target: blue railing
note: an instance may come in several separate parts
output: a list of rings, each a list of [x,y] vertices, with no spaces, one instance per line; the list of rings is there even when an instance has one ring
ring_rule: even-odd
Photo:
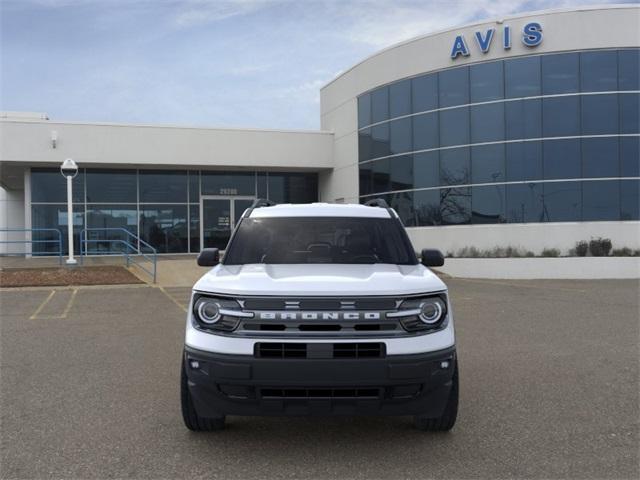
[[[133,233],[124,228],[86,228],[81,231],[80,236],[80,252],[81,262],[84,262],[84,257],[90,254],[105,255],[122,255],[126,258],[126,266],[135,265],[153,278],[153,282],[156,283],[157,269],[157,253],[156,249]],[[113,234],[120,234],[121,238],[89,238],[89,234],[94,233],[99,234],[94,237],[100,237],[100,233]],[[100,249],[89,250],[89,244],[106,244],[108,248],[106,250]],[[148,261],[150,265],[142,263]],[[143,259],[138,262],[138,258]],[[110,249],[115,246],[114,250]],[[147,249],[146,253],[143,249]]]
[[[7,234],[7,239],[0,239],[0,244],[31,244],[31,252],[3,252],[2,255],[22,255],[43,256],[50,256],[57,255],[59,259],[59,263],[62,264],[63,247],[62,238],[62,234],[59,229],[49,228],[37,228],[33,229],[0,229],[0,233],[15,233],[20,232],[25,234],[27,233],[31,233],[30,238],[26,238],[19,240],[9,240]],[[33,252],[35,244],[54,244],[57,246],[57,250],[37,251]],[[47,236],[43,239],[34,239],[34,233],[53,233],[55,238],[46,238],[50,236]]]

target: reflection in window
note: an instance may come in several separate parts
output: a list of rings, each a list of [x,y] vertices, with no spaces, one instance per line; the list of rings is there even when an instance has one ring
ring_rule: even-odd
[[[31,170],[31,192],[32,202],[63,203],[67,203],[67,195],[66,178],[63,177],[59,169],[37,169],[35,168]],[[84,169],[79,169],[78,173],[72,181],[72,185],[73,203],[84,203]]]
[[[382,123],[384,124],[377,125],[371,128],[372,140],[372,158],[384,157],[390,155],[389,134],[389,123]]]
[[[620,185],[621,211],[620,216],[620,220],[640,220],[640,181],[636,180],[621,180]]]
[[[580,97],[576,96],[571,96],[567,97],[543,98],[543,137],[564,136],[575,136],[580,134]]]
[[[189,205],[190,233],[190,252],[200,252],[200,224],[199,209],[199,205]]]
[[[412,112],[415,113],[438,109],[438,78],[437,74],[430,74],[411,79],[412,91]]]
[[[199,171],[195,170],[193,171],[189,171],[189,201],[193,203],[198,203],[200,200],[200,182]]]
[[[32,225],[32,229],[59,229],[61,233],[60,237],[56,232],[48,231],[32,232],[32,238],[33,242],[32,247],[32,252],[34,255],[43,254],[58,254],[59,246],[58,241],[61,237],[62,243],[62,255],[68,254],[67,229],[68,225],[67,210],[67,204],[53,205],[34,204],[31,209]],[[74,250],[75,254],[80,254],[79,234],[84,227],[84,205],[73,205],[73,216]]]
[[[505,189],[504,185],[489,185],[491,186],[472,187],[472,216],[471,223],[476,224],[486,224],[505,223],[505,213],[506,204],[505,197]]]
[[[622,50],[618,51],[618,72],[619,90],[640,90],[640,49],[630,49],[628,50]]]
[[[140,198],[140,202],[187,203],[187,173],[183,171],[157,171],[149,170],[147,171],[140,171],[139,178]]]
[[[382,87],[370,93],[371,103],[371,122],[375,123],[389,119],[389,106],[388,87]]]
[[[358,127],[360,128],[371,124],[371,111],[370,94],[363,94],[358,99]]]
[[[413,150],[421,150],[437,148],[439,147],[438,113],[436,112],[420,115],[412,117],[413,131]]]
[[[413,155],[414,188],[421,188],[434,187],[439,185],[439,151],[433,151],[431,152],[418,153]]]
[[[619,220],[620,216],[620,192],[619,187],[620,181],[616,180],[612,181],[587,181],[583,182],[583,210],[582,221],[610,221]]]
[[[268,174],[268,180],[269,198],[277,203],[310,203],[318,201],[318,177],[316,173],[276,173],[272,172]]]
[[[449,149],[440,151],[440,185],[461,185],[470,183],[470,167],[469,148],[461,148]]]
[[[463,145],[469,143],[469,107],[463,107],[454,109],[441,111],[439,115],[440,119],[440,146],[446,146]]]
[[[87,205],[87,228],[104,229],[104,230],[87,231],[87,245],[85,251],[91,254],[104,254],[128,251],[130,253],[137,248],[136,241],[125,232],[138,236],[138,220],[137,207],[134,203],[130,205]]]
[[[580,139],[562,139],[560,140],[551,140],[543,142],[543,170],[545,179],[569,179],[580,178],[581,174],[580,147]]]
[[[359,146],[358,148],[359,152],[358,157],[360,162],[370,159],[373,155],[373,145],[371,135],[371,128],[366,129],[362,130],[358,133],[358,142]]]
[[[625,134],[636,134],[640,133],[640,94],[619,94],[620,102],[620,119],[621,117],[620,133]],[[618,133],[617,131],[612,133]]]
[[[394,157],[390,159],[391,187],[390,190],[396,191],[397,190],[404,190],[413,188],[413,159],[411,155],[403,155],[405,156]]]
[[[623,177],[640,177],[640,137],[622,137],[620,140],[620,153],[621,175]]]
[[[439,108],[465,104],[469,104],[469,72],[466,66],[461,68],[456,68],[439,72]]]
[[[505,62],[505,94],[506,98],[514,98],[540,95],[541,91],[540,80],[540,57],[535,56],[509,60]]]
[[[495,145],[476,146],[471,148],[471,166],[472,170],[471,183],[496,183],[505,181],[505,144],[497,144]]]
[[[390,118],[394,118],[400,116],[411,114],[411,84],[410,80],[403,80],[395,83],[389,86],[389,100]]]
[[[618,151],[618,137],[607,137],[605,138],[582,138],[582,158],[583,162],[582,173],[582,177],[618,177],[620,172],[620,167]]]
[[[246,195],[255,196],[255,172],[215,172],[211,171],[205,172],[201,172],[202,195]]]
[[[544,55],[541,60],[542,64],[542,94],[546,95],[570,93],[574,93],[579,91],[579,54],[575,53],[566,54]]]
[[[504,140],[505,136],[505,116],[503,103],[496,103],[492,104],[477,105],[470,108],[471,131],[471,143],[478,143]]]
[[[581,220],[581,198],[582,194],[581,190],[582,182],[551,182],[543,184],[543,193],[544,210],[543,221],[550,222],[577,221]]]
[[[391,190],[390,185],[390,159],[383,159],[372,162],[372,193],[387,192]]]
[[[442,216],[440,206],[440,190],[436,189],[431,190],[423,190],[414,192],[414,210],[416,219],[415,221],[417,225],[423,226],[442,225]]]
[[[137,172],[133,170],[88,169],[86,173],[86,192],[87,202],[106,203],[133,203],[137,202]]]
[[[390,134],[390,153],[393,154],[407,152],[412,150],[412,120],[410,117],[391,121],[389,124]]]
[[[581,92],[608,91],[615,91],[618,89],[617,80],[617,51],[594,51],[592,52],[584,52],[580,53],[581,69]]]
[[[518,181],[537,180],[542,179],[542,142],[520,142],[508,143],[505,145],[506,157],[506,175],[507,181]]]
[[[472,65],[470,68],[470,99],[471,103],[496,100],[504,98],[504,86],[503,61],[497,61]]]
[[[187,205],[174,206],[168,205],[145,205],[141,206],[140,217],[140,235],[142,239],[157,249],[158,253],[177,253],[188,252],[188,232],[190,225],[187,216]]]
[[[505,110],[506,136],[507,140],[519,139],[538,138],[542,137],[542,101],[539,99],[532,99],[528,100],[522,100],[507,102],[504,104]]]
[[[373,193],[372,188],[372,165],[373,165],[370,161],[369,163],[361,164],[359,170],[359,189],[360,195],[367,195]]]
[[[518,223],[541,222],[543,219],[542,188],[542,184],[530,183],[528,184],[512,184],[506,185],[507,215],[507,223]]]
[[[267,172],[257,172],[256,176],[256,180],[257,198],[268,198],[268,185]]]
[[[398,214],[404,225],[409,226],[413,226],[415,225],[413,209],[413,192],[399,192],[389,195],[388,198],[390,207],[394,209]]]
[[[456,188],[445,188],[440,190],[440,202],[442,225],[466,224],[470,223],[471,217],[471,188],[467,187],[458,187]]]
[[[581,113],[582,119],[582,135],[588,135],[611,134],[618,133],[619,129],[618,120],[618,95],[613,94],[609,95],[586,95],[582,97]]]

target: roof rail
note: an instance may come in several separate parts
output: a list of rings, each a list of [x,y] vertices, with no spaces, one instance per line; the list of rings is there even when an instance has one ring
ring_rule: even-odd
[[[268,199],[260,198],[256,198],[253,202],[251,206],[247,209],[243,217],[249,217],[254,209],[257,208],[274,206],[277,204],[276,203]]]
[[[379,207],[383,208],[388,209],[390,208],[386,201],[384,199],[380,198],[376,198],[367,201],[363,204],[366,206],[375,207]]]

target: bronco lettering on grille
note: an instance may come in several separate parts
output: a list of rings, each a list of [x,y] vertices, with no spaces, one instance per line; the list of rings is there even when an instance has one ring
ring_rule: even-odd
[[[381,320],[381,312],[256,312],[257,318],[263,320]]]

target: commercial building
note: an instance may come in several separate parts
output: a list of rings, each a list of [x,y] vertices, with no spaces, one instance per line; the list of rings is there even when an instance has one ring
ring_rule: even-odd
[[[449,252],[464,247],[520,246],[538,252],[548,246],[566,251],[578,241],[598,236],[611,238],[615,246],[640,248],[640,34],[640,9],[636,4],[530,13],[448,30],[412,39],[377,53],[343,73],[321,89],[321,132],[213,129],[58,122],[32,115],[22,118],[7,114],[1,124],[0,181],[5,190],[0,227],[67,227],[64,182],[56,168],[65,157],[73,157],[82,168],[75,182],[74,229],[123,226],[164,252],[194,252],[206,246],[223,246],[236,219],[253,198],[266,196],[277,202],[361,202],[383,196],[401,215],[417,248],[432,246]]]

